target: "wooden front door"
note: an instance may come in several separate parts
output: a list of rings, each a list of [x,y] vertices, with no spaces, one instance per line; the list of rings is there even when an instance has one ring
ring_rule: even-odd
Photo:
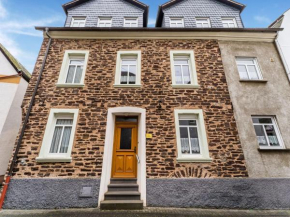
[[[137,178],[137,160],[136,156],[137,152],[137,142],[138,138],[137,135],[138,127],[137,118],[135,122],[116,122],[115,129],[114,144],[113,153],[112,174],[112,178]]]

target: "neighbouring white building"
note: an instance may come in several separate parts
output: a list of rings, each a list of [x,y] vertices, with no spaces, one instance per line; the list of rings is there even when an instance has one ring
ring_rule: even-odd
[[[0,44],[0,181],[2,181],[4,177],[10,158],[11,158],[15,142],[22,120],[22,115],[21,106],[29,81],[31,76],[29,72],[16,60],[2,44]]]
[[[286,70],[288,75],[289,81],[290,79],[290,9],[289,9],[283,14],[268,27],[273,28],[282,28],[285,30],[278,32],[278,36],[276,41],[278,49],[280,53]]]

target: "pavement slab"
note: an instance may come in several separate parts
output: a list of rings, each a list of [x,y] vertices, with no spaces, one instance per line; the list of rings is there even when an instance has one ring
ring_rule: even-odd
[[[237,210],[203,209],[175,208],[144,208],[143,210],[133,211],[102,211],[97,208],[92,209],[70,209],[48,210],[4,210],[0,211],[0,217],[174,217],[227,217],[290,217],[290,210]]]

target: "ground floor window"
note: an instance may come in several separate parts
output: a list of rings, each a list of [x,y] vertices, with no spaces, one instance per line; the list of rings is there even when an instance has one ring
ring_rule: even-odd
[[[71,152],[73,144],[74,137],[77,119],[78,113],[78,109],[51,109],[48,119],[45,131],[39,156],[35,159],[39,162],[67,162],[71,161]]]
[[[252,119],[256,135],[260,148],[265,149],[285,148],[284,147],[283,142],[279,131],[277,123],[275,117],[271,116],[253,116]]]
[[[203,112],[202,110],[196,109],[181,110],[177,109],[179,110],[175,110],[176,135],[177,140],[178,156],[178,161],[183,161],[204,162],[211,161],[209,155],[208,146],[205,127],[204,123]]]

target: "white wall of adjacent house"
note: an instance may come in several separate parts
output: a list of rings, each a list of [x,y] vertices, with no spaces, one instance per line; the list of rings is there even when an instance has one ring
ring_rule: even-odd
[[[284,18],[281,26],[284,30],[279,32],[278,35],[277,40],[277,44],[278,48],[281,53],[282,59],[284,63],[286,70],[287,71],[289,80],[290,80],[290,8],[288,11],[284,13]]]
[[[22,77],[19,84],[3,82],[2,83],[0,79],[0,176],[5,174],[9,160],[11,157],[16,138],[19,130],[22,119],[22,115],[21,106],[28,84]],[[17,74],[16,70],[14,69],[4,55],[0,51],[0,75],[13,75]]]

